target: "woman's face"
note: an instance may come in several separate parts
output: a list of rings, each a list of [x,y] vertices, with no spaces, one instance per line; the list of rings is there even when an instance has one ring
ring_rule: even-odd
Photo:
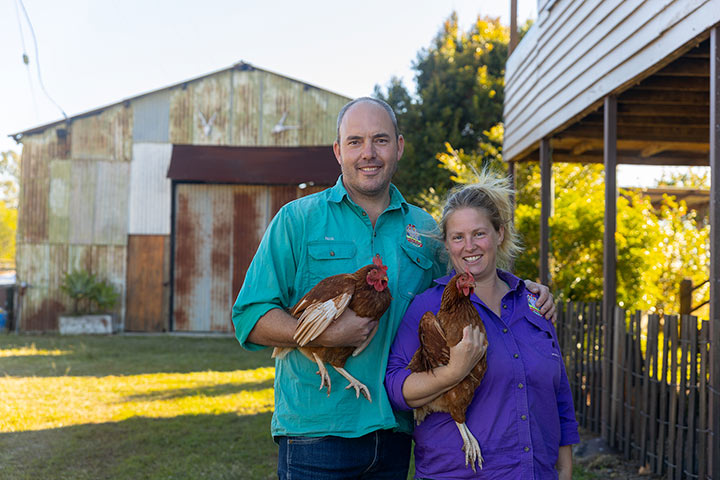
[[[497,250],[503,239],[504,230],[501,226],[500,231],[496,231],[484,209],[465,207],[457,210],[449,215],[446,222],[446,230],[445,245],[455,270],[459,272],[469,270],[477,281],[496,273],[497,255]]]

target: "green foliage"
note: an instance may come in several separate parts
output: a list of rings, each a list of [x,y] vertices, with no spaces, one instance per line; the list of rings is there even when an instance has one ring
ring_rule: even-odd
[[[73,314],[106,312],[114,308],[117,303],[119,298],[119,294],[113,285],[105,280],[98,280],[96,276],[84,270],[75,270],[66,274],[60,287],[73,301]]]
[[[17,211],[19,188],[19,179],[20,157],[16,152],[12,151],[0,152],[0,268],[8,268],[13,269],[15,265],[15,256],[17,221]]]
[[[504,68],[509,37],[508,29],[497,20],[480,16],[467,32],[460,32],[457,15],[453,13],[445,22],[429,48],[420,51],[413,65],[416,75],[416,94],[413,98],[398,79],[394,78],[386,88],[386,94],[377,86],[374,95],[387,101],[396,111],[401,129],[406,140],[406,149],[401,166],[393,180],[408,199],[426,207],[424,194],[431,186],[440,197],[453,185],[447,170],[438,168],[437,154],[446,151],[446,142],[458,150],[475,151],[479,143],[487,140],[485,133],[501,121],[504,95]]]
[[[694,212],[688,212],[685,205],[666,197],[660,212],[655,211],[647,198],[634,191],[621,190],[617,205],[617,292],[618,304],[628,309],[677,313],[679,309],[678,291],[681,278],[692,277],[697,284],[707,278],[709,227],[698,227]],[[603,284],[604,178],[603,165],[555,164],[553,168],[553,179],[555,184],[554,211],[549,221],[551,252],[550,265],[554,291],[558,300],[601,300]],[[538,166],[524,164],[517,167],[518,203],[516,211],[516,225],[524,240],[526,249],[516,263],[516,273],[524,278],[537,278],[540,210],[539,198],[540,178]],[[698,304],[703,294],[702,289],[696,293]]]
[[[4,201],[8,208],[17,208],[19,189],[20,165],[20,157],[16,152],[9,150],[10,151],[0,152],[0,200]]]

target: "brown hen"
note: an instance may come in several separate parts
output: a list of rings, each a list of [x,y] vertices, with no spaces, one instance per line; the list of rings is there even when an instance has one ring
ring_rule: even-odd
[[[482,333],[487,334],[481,318],[469,298],[474,290],[474,279],[471,273],[467,271],[456,275],[449,281],[442,294],[440,308],[436,316],[431,312],[426,312],[421,319],[418,331],[420,342],[420,346],[409,363],[407,368],[414,372],[430,371],[449,362],[450,349],[462,340],[464,328],[469,325],[479,327]],[[483,461],[478,443],[466,425],[466,411],[473,399],[475,390],[480,384],[487,369],[485,354],[471,371],[469,375],[453,388],[431,402],[414,410],[415,420],[419,425],[431,412],[448,412],[456,423],[462,437],[466,460],[466,466],[470,463],[475,472],[475,461],[481,469]]]
[[[331,390],[330,377],[324,364],[329,363],[333,368],[350,382],[346,389],[354,388],[358,399],[361,392],[368,401],[372,401],[369,389],[344,369],[346,361],[350,356],[356,356],[364,350],[373,338],[378,329],[377,325],[363,344],[357,347],[314,347],[306,345],[318,337],[348,308],[361,317],[373,318],[377,322],[390,305],[392,298],[388,288],[387,266],[383,265],[380,256],[376,255],[371,265],[366,265],[354,273],[336,275],[323,279],[304,296],[291,310],[290,314],[299,320],[293,339],[299,344],[298,349],[309,359],[317,363],[319,369],[317,373],[321,376],[320,390],[326,385],[328,396]],[[282,358],[294,348],[274,348],[273,357]]]

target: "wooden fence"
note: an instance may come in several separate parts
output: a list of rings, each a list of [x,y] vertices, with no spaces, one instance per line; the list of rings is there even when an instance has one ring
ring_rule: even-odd
[[[650,467],[653,473],[665,475],[669,479],[710,479],[710,453],[712,434],[709,421],[709,405],[718,392],[711,392],[709,380],[710,352],[709,321],[699,321],[693,316],[629,314],[618,308],[612,322],[604,322],[600,303],[568,303],[562,306],[556,326],[573,395],[578,424],[602,436],[610,446],[623,453],[625,457]]]

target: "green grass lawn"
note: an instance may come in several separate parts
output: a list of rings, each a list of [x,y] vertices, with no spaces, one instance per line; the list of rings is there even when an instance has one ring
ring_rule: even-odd
[[[0,479],[273,479],[278,451],[270,436],[269,427],[273,401],[272,384],[275,373],[269,352],[251,353],[243,351],[234,338],[193,338],[169,336],[149,336],[77,337],[0,335]]]
[[[28,479],[98,480],[103,479],[237,479],[248,480],[276,478],[277,448],[270,437],[270,421],[273,405],[274,370],[269,351],[252,353],[242,350],[234,338],[210,338],[169,336],[50,336],[0,335],[0,478],[5,480]],[[575,479],[597,478],[588,472],[576,470]]]

